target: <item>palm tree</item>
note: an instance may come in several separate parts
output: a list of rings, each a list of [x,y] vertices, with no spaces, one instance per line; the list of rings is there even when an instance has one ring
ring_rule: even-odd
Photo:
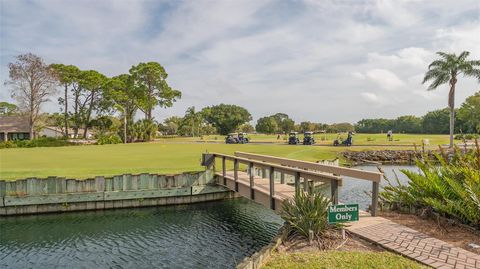
[[[452,53],[438,52],[437,53],[441,58],[432,62],[429,66],[422,83],[423,84],[428,81],[432,80],[432,83],[429,85],[428,90],[433,90],[444,84],[449,83],[450,87],[448,102],[448,105],[450,109],[450,148],[454,147],[453,146],[454,121],[455,113],[454,106],[455,90],[458,76],[462,75],[465,77],[476,77],[480,82],[480,61],[476,60],[466,60],[470,53],[468,51],[464,51],[458,56]]]

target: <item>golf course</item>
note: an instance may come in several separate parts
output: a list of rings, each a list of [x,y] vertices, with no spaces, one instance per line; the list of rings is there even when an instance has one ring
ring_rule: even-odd
[[[384,134],[356,134],[354,140],[354,147],[335,147],[330,144],[337,134],[326,134],[326,140],[321,141],[322,134],[316,136],[319,145],[310,146],[296,145],[288,145],[282,140],[277,140],[277,136],[269,135],[250,135],[251,143],[247,144],[225,144],[221,135],[198,138],[185,137],[179,138],[160,139],[154,142],[142,143],[56,147],[18,148],[0,149],[0,179],[7,180],[23,179],[30,177],[44,178],[50,176],[55,176],[79,179],[90,178],[96,176],[109,176],[127,173],[153,173],[168,174],[198,171],[204,169],[200,164],[202,152],[214,152],[230,154],[236,151],[242,151],[310,161],[315,161],[339,158],[343,162],[341,152],[349,150],[357,151],[375,149],[414,149],[413,144],[420,146],[424,138],[429,140],[429,148],[435,148],[448,142],[448,135],[417,135],[403,134],[395,135],[394,141],[386,141]],[[257,142],[271,142],[269,143],[255,143]]]

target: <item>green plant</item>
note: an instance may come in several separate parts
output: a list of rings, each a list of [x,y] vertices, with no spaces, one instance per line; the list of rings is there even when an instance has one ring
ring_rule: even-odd
[[[436,212],[445,216],[457,219],[468,224],[480,227],[480,148],[476,139],[476,147],[466,153],[462,153],[457,147],[452,155],[444,153],[436,155],[439,163],[435,163],[426,159],[417,161],[417,166],[421,169],[420,173],[406,170],[401,170],[410,180],[409,185],[403,185],[397,180],[398,186],[394,186],[387,178],[388,184],[380,194],[381,200],[394,209],[397,208],[407,207],[411,209],[430,208]]]
[[[122,139],[117,135],[116,134],[112,134],[110,135],[102,135],[97,139],[97,143],[98,145],[113,144],[117,144],[122,143]]]
[[[18,146],[12,141],[3,141],[5,142],[0,142],[0,149],[9,148],[15,148]]]
[[[327,216],[328,207],[332,202],[320,192],[314,192],[310,194],[303,192],[299,192],[295,195],[293,200],[288,199],[283,202],[283,210],[281,216],[286,221],[287,229],[289,235],[299,235],[311,239],[311,232],[314,238],[320,238],[328,228],[333,227],[328,224]]]

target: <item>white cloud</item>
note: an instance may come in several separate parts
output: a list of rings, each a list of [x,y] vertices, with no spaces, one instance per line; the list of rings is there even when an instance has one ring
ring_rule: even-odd
[[[277,112],[286,112],[298,121],[306,120],[327,122],[342,121],[353,122],[366,117],[393,117],[403,114],[419,114],[445,106],[446,88],[441,88],[434,92],[427,92],[421,82],[428,64],[439,50],[453,51],[470,50],[473,58],[480,59],[479,18],[480,8],[476,0],[454,1],[281,1],[218,1],[214,0],[182,1],[51,1],[1,1],[0,15],[0,78],[3,82],[8,76],[7,64],[19,53],[32,52],[40,55],[48,62],[75,64],[84,69],[96,69],[110,76],[127,72],[130,66],[142,61],[157,61],[164,65],[169,75],[169,83],[183,92],[183,98],[172,108],[155,112],[158,119],[171,115],[182,115],[188,106],[202,107],[223,102],[241,105],[250,110],[255,118]],[[458,103],[478,89],[478,83],[463,79],[459,84]],[[0,99],[10,100],[8,89],[0,83]],[[52,102],[47,108],[53,112],[58,106]],[[335,114],[329,112],[345,107]]]
[[[390,91],[397,89],[403,86],[404,82],[400,79],[392,72],[388,70],[384,69],[371,69],[373,70],[369,70],[366,74],[367,79],[368,78],[375,83],[381,88]]]

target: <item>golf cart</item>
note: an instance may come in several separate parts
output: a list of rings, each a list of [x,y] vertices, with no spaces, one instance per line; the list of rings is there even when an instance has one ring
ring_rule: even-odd
[[[333,145],[336,146],[352,146],[353,142],[353,132],[349,131],[351,132],[348,132],[348,135],[347,139],[342,141],[342,140],[337,138],[334,142]]]
[[[246,133],[229,133],[225,139],[225,143],[228,144],[244,144],[249,142],[249,140],[247,137]]]
[[[298,132],[290,132],[289,135],[288,144],[293,145],[295,145],[299,144]]]
[[[238,144],[239,142],[238,138],[238,134],[236,133],[231,133],[227,135],[225,139],[225,143],[228,144]]]
[[[313,134],[313,132],[304,132],[303,146],[304,145],[311,145],[315,144],[315,140]]]
[[[249,142],[249,140],[246,133],[239,133],[238,136],[238,143],[243,144],[245,144]]]

